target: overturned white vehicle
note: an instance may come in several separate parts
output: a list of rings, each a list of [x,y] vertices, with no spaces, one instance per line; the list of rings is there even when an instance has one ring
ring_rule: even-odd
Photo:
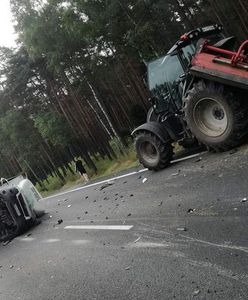
[[[28,180],[25,176],[21,175],[9,180],[1,178],[0,183],[1,184],[0,191],[0,241],[5,241],[13,239],[16,236],[21,233],[26,229],[31,226],[40,223],[38,219],[44,212],[40,206],[39,201],[42,197],[30,180]]]

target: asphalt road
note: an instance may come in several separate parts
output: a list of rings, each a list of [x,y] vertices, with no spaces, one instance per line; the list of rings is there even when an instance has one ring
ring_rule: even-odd
[[[247,217],[248,213],[247,160],[248,149],[244,147],[236,153],[208,154],[177,163],[163,171],[155,173],[146,171],[115,180],[113,184],[102,189],[103,183],[43,200],[42,204],[48,213],[41,224],[5,246],[0,246],[0,299],[6,300],[23,299],[27,300],[42,299],[150,299],[248,299],[248,258]],[[64,220],[60,225],[56,224],[59,219]]]

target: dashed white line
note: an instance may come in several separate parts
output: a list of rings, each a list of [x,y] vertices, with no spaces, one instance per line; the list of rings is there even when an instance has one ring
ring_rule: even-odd
[[[92,230],[129,230],[134,226],[132,225],[70,225],[63,228],[66,229],[71,229]]]

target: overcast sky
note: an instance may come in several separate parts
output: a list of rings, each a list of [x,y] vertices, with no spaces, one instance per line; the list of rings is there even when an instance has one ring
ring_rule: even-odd
[[[10,47],[15,46],[15,37],[14,32],[13,25],[11,21],[12,20],[12,16],[10,11],[10,7],[9,0],[0,0],[0,46],[5,46]]]

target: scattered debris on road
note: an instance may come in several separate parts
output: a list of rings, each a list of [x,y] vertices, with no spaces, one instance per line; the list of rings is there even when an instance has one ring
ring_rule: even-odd
[[[247,200],[247,198],[245,197],[240,201],[242,202],[246,202]]]
[[[142,183],[145,183],[147,180],[147,178],[143,178]]]
[[[7,240],[3,242],[2,241],[2,246],[7,246],[11,241],[12,240]]]
[[[187,231],[187,228],[183,227],[179,227],[178,226],[177,231]]]
[[[141,238],[141,237],[142,236],[138,237],[135,241],[131,242],[131,244],[134,244],[138,242]]]
[[[178,170],[178,172],[170,174],[172,175],[170,176],[178,176],[180,174],[181,170]]]
[[[158,206],[162,206],[163,202],[162,200],[159,205],[158,203]]]
[[[126,270],[130,270],[130,266],[129,266],[124,269]]]
[[[11,265],[10,264],[9,269],[11,269],[15,266]]]
[[[130,193],[130,197],[133,197],[135,195],[131,194]]]
[[[131,214],[130,212],[127,216],[127,217],[131,216]]]
[[[85,211],[85,214],[88,214],[88,211]]]
[[[72,206],[70,205],[66,206],[69,208]]]
[[[196,290],[193,292],[193,296],[197,296],[200,292],[200,290]]]
[[[200,157],[194,162],[200,162],[202,159],[202,157]]]
[[[100,187],[100,191],[114,184],[116,182],[112,181],[109,181],[105,183]]]
[[[195,209],[189,208],[187,211],[187,213],[192,213],[196,210]]]
[[[236,211],[239,209],[235,207],[233,210]]]
[[[61,219],[60,218],[57,222],[58,225],[64,222],[63,221],[62,219]]]

